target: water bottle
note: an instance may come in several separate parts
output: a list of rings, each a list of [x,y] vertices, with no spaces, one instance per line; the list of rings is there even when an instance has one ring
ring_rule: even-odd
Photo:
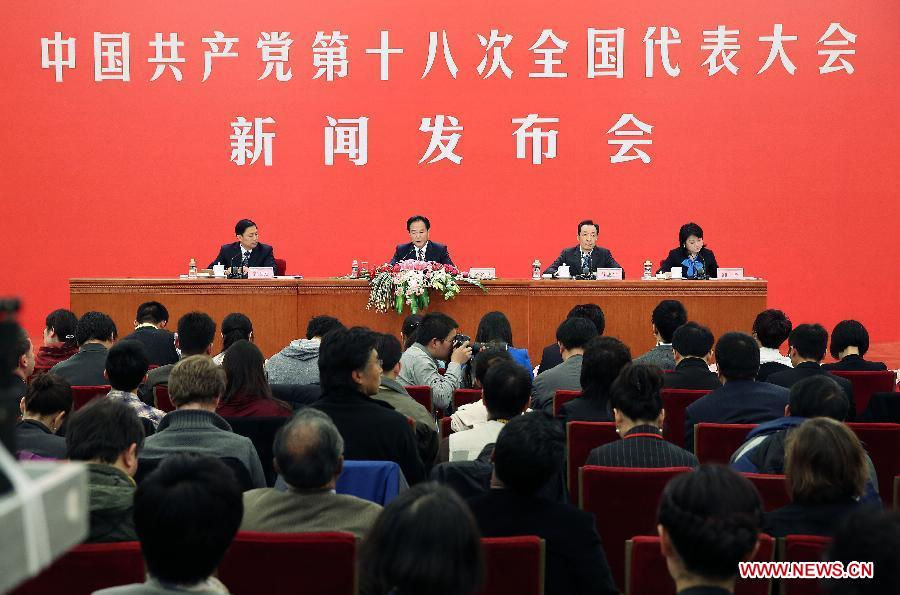
[[[191,278],[197,278],[197,267],[195,259],[191,257],[189,264],[189,268],[188,277]]]
[[[359,272],[362,276],[363,277],[367,279],[369,278],[369,266],[367,261],[362,261],[361,266]]]
[[[532,280],[541,280],[541,262],[536,258],[532,264]]]
[[[648,279],[652,278],[652,261],[648,259],[644,262],[643,269],[643,278]]]
[[[359,265],[357,260],[353,260],[352,263],[350,278],[354,279],[359,277]]]

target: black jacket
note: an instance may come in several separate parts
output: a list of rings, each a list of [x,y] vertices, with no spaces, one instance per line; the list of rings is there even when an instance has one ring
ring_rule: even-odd
[[[604,422],[614,421],[613,415],[609,403],[608,396],[603,396],[599,398],[585,398],[584,396],[575,398],[563,405],[560,410],[559,417],[564,423],[571,421]]]
[[[586,460],[586,465],[593,465],[632,468],[695,467],[699,465],[697,458],[691,453],[663,439],[661,430],[651,425],[640,425],[632,428],[620,440],[602,445],[591,450]]]
[[[852,383],[846,379],[832,374],[817,363],[813,362],[802,362],[793,368],[788,369],[772,374],[768,377],[767,382],[788,388],[797,382],[807,377],[819,375],[827,375],[838,382],[843,389],[849,401],[849,405],[847,421],[854,421],[856,412]]]
[[[71,386],[102,386],[110,384],[104,375],[107,353],[107,349],[99,343],[85,343],[80,347],[78,352],[68,359],[53,366],[49,371],[61,376],[70,382]]]
[[[887,370],[886,364],[882,362],[866,361],[862,356],[853,354],[847,356],[838,362],[822,364],[823,369],[831,371],[882,371]]]
[[[657,272],[669,272],[672,268],[682,266],[682,276],[687,279],[687,268],[682,263],[687,257],[686,250],[680,247],[671,250],[666,258],[661,262],[660,267]],[[699,251],[698,258],[704,265],[705,271],[707,278],[716,278],[718,266],[714,255],[712,251],[704,247]]]
[[[767,382],[769,376],[775,373],[791,369],[791,366],[788,366],[779,362],[771,361],[760,365],[756,380],[762,382]]]
[[[563,362],[558,343],[553,343],[543,349],[542,356],[539,366],[539,374],[543,373],[548,370],[562,363]]]
[[[208,268],[212,268],[216,264],[222,264],[227,268],[234,266],[240,266],[242,258],[242,252],[239,242],[235,242],[222,245],[218,254],[214,261],[211,262]],[[275,261],[273,247],[266,244],[260,243],[251,251],[248,264],[249,267],[270,267],[275,268]]]
[[[143,345],[151,365],[161,366],[176,363],[179,358],[174,343],[174,334],[168,330],[151,327],[142,327],[137,329],[122,340],[134,340],[139,342]]]
[[[867,506],[855,500],[848,500],[837,504],[805,505],[792,503],[764,514],[762,531],[774,537],[783,537],[789,535],[808,535],[831,536],[846,516],[861,506]]]
[[[52,433],[49,428],[39,421],[28,419],[18,422],[15,431],[16,451],[28,451],[40,457],[59,459],[67,459],[67,452],[65,438]]]
[[[722,386],[717,374],[710,371],[705,361],[694,357],[690,357],[681,360],[672,371],[664,374],[664,388],[695,390],[716,390]]]
[[[582,259],[580,246],[573,247],[564,249],[554,262],[543,271],[544,274],[556,274],[557,270],[560,265],[565,264],[569,266],[571,275],[573,276],[595,271],[599,268],[623,268],[613,257],[610,251],[604,247],[595,246],[591,253],[591,258],[590,271],[582,271]]]
[[[426,246],[425,257],[426,261],[436,262],[447,265],[455,266],[449,254],[448,246],[435,242],[429,240]],[[416,260],[416,250],[412,242],[407,242],[396,246],[395,252],[390,261],[391,265],[403,260]]]

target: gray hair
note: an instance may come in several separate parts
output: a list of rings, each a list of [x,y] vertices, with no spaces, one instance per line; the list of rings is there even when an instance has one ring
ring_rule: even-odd
[[[311,407],[306,407],[296,412],[293,416],[277,433],[274,444],[274,455],[281,474],[287,483],[296,489],[310,489],[325,486],[338,472],[344,447],[344,441],[336,426],[327,414]]]

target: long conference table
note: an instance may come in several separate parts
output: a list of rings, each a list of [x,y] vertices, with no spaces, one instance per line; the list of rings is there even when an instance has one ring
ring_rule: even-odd
[[[661,299],[678,299],[685,305],[690,319],[708,326],[717,337],[731,330],[749,332],[756,315],[767,307],[767,282],[762,280],[717,280],[697,281],[651,280],[600,281],[501,279],[484,282],[487,292],[463,283],[460,294],[448,302],[433,294],[428,311],[444,311],[459,323],[460,331],[474,338],[481,315],[494,310],[505,312],[511,323],[515,347],[526,347],[535,366],[544,347],[554,342],[556,328],[575,304],[597,303],[606,315],[606,334],[624,340],[636,357],[656,344],[651,332],[651,312]],[[365,309],[370,289],[366,280],[314,278],[303,279],[285,278],[250,280],[213,279],[80,278],[70,279],[70,307],[78,316],[93,309],[108,313],[116,322],[120,338],[131,332],[138,304],[153,300],[163,303],[170,313],[169,328],[175,332],[178,318],[189,311],[205,311],[220,325],[226,314],[239,311],[252,319],[255,342],[268,358],[293,340],[303,337],[310,317],[322,314],[334,315],[346,325],[364,325],[378,331],[398,334],[408,309],[401,316],[392,311],[382,314]],[[221,349],[221,336],[217,332],[215,352]]]

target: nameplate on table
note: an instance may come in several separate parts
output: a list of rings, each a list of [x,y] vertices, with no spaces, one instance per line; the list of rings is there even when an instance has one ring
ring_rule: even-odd
[[[474,279],[483,280],[491,280],[496,279],[496,269],[493,267],[484,267],[480,268],[470,268],[469,273],[469,277]]]
[[[729,268],[719,267],[717,270],[717,278],[720,279],[739,279],[739,280],[744,278],[744,268]]]
[[[248,267],[248,279],[269,279],[274,278],[274,267]]]
[[[623,268],[598,268],[596,271],[596,280],[623,280]]]

